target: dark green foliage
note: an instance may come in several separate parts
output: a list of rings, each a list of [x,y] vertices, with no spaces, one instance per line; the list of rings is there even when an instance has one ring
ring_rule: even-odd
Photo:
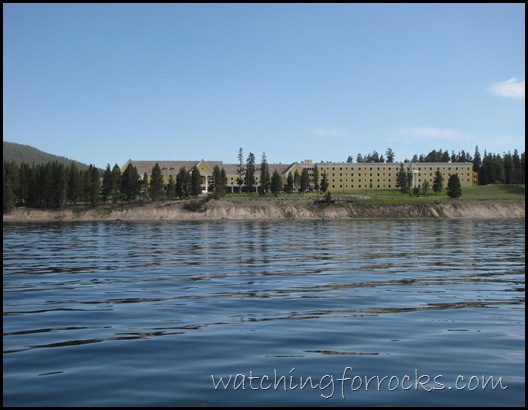
[[[168,183],[166,187],[166,193],[167,199],[172,200],[176,198],[176,181],[172,174],[169,177]]]
[[[332,203],[332,199],[331,192],[329,191],[327,192],[326,193],[325,198],[325,202],[327,206],[331,204]]]
[[[241,148],[240,147],[238,157],[239,163],[237,167],[237,173],[238,177],[237,179],[237,183],[239,186],[239,192],[242,192],[242,187],[244,183],[244,173],[245,169],[244,168],[244,164],[243,149]]]
[[[113,188],[113,182],[112,184],[113,176],[112,171],[110,167],[110,164],[107,164],[107,166],[103,174],[103,177],[101,191],[102,202],[106,204],[107,201],[111,196]]]
[[[213,170],[212,178],[211,183],[213,194],[213,199],[218,199],[225,195],[227,187],[227,177],[224,168],[220,169],[218,165],[216,165]]]
[[[458,174],[452,174],[449,178],[447,186],[447,195],[451,198],[457,198],[461,196],[462,195],[462,191],[460,181]]]
[[[81,192],[81,174],[76,164],[73,161],[68,168],[68,174],[67,176],[68,180],[66,190],[66,199],[71,205],[75,205],[79,199]]]
[[[391,148],[387,148],[386,153],[386,163],[394,163],[395,154]]]
[[[145,200],[149,199],[149,195],[150,191],[149,186],[149,178],[147,172],[145,172],[142,178],[140,177],[138,182],[139,190],[139,196],[140,200]]]
[[[299,189],[300,187],[300,181],[301,177],[298,171],[299,170],[296,170],[293,177],[294,181],[294,191]]]
[[[309,172],[307,168],[304,168],[301,175],[300,179],[300,183],[299,192],[301,193],[305,193],[305,192],[310,190]]]
[[[156,162],[152,170],[151,174],[149,191],[150,197],[153,201],[158,201],[163,199],[164,191],[164,182],[163,177],[159,163]]]
[[[422,185],[421,190],[423,196],[427,196],[430,186],[429,181],[425,180]]]
[[[17,171],[12,167],[17,165],[13,162],[9,163],[5,160],[3,163],[3,214],[9,211],[15,207],[15,196],[16,184],[14,180]]]
[[[292,193],[294,189],[294,179],[292,174],[290,172],[287,177],[287,179],[285,188],[284,188],[286,193]]]
[[[85,188],[88,195],[88,201],[93,205],[97,205],[99,201],[99,195],[101,188],[99,169],[90,164],[88,172],[89,176],[88,181],[89,179],[89,185]]]
[[[319,170],[317,164],[315,164],[313,173],[314,179],[314,189],[317,193],[320,189],[319,178]]]
[[[276,196],[279,194],[282,189],[283,184],[282,182],[282,178],[276,169],[275,171],[274,169],[273,175],[272,173],[270,188],[271,192]]]
[[[403,164],[400,165],[400,170],[397,175],[396,186],[396,187],[400,189],[401,192],[405,194],[410,192],[411,183],[410,185],[409,180],[407,173],[404,168]],[[412,178],[412,173],[411,176]]]
[[[267,193],[270,187],[270,176],[268,164],[267,160],[266,155],[267,154],[263,153],[260,168],[260,181],[259,192],[262,196],[263,195]]]
[[[122,177],[120,168],[116,163],[112,169],[112,188],[111,193],[112,201],[113,203],[117,203],[122,197],[121,189],[121,181]]]
[[[213,196],[209,195],[201,198],[196,198],[191,200],[184,204],[184,209],[185,209],[192,212],[205,212],[207,208],[207,202],[213,198]]]
[[[433,188],[432,186],[433,191],[437,194],[441,192],[443,188],[443,182],[444,182],[442,174],[438,169],[435,173],[435,176],[433,182]]]
[[[246,162],[246,168],[245,173],[244,182],[246,189],[246,191],[250,193],[251,195],[255,190],[255,158],[254,154],[250,152]]]
[[[475,148],[475,153],[473,159],[473,165],[472,169],[474,172],[478,172],[479,168],[480,169],[482,161],[481,160],[481,156],[477,145]]]
[[[326,192],[329,186],[329,183],[328,178],[326,172],[327,171],[323,171],[323,175],[322,177],[320,189],[323,193]]]
[[[199,169],[196,167],[194,167],[191,172],[191,179],[190,194],[195,197],[199,196],[202,192],[201,183],[201,175]]]
[[[65,167],[70,165],[72,162],[75,163],[79,170],[88,170],[88,165],[63,157],[47,153],[30,146],[4,141],[3,144],[3,160],[9,162],[13,161],[20,165],[24,162],[30,166],[40,164],[44,164],[55,161],[61,164]]]
[[[176,178],[176,193],[181,200],[183,197],[188,197],[190,193],[190,174],[186,170],[184,166],[180,168],[180,169],[178,174]]]
[[[139,175],[137,169],[130,163],[122,174],[121,183],[121,192],[125,201],[129,202],[134,200],[138,197],[140,190]]]

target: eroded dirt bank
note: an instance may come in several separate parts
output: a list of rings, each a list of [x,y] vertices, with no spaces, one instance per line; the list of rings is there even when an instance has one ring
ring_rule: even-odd
[[[61,210],[45,210],[25,208],[17,208],[4,215],[3,221],[124,221],[190,220],[279,220],[283,219],[296,220],[374,218],[472,218],[495,219],[525,219],[525,200],[509,200],[451,201],[434,204],[418,205],[414,204],[398,205],[374,205],[342,204],[330,207],[315,205],[310,201],[268,200],[240,201],[219,201],[211,200],[194,211],[185,208],[186,201],[123,205],[108,205],[96,207],[71,207]]]

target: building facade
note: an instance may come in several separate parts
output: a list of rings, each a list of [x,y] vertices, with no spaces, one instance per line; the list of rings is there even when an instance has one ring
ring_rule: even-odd
[[[317,165],[320,182],[325,172],[329,185],[328,190],[332,192],[342,192],[365,189],[397,189],[396,183],[398,174],[401,169],[402,163],[314,163],[310,160],[289,164],[268,164],[270,177],[276,169],[281,176],[285,186],[288,175],[302,172],[306,167],[310,176],[310,185],[314,187],[314,170]],[[144,161],[128,160],[121,169],[122,173],[131,164],[136,167],[141,178],[145,173],[150,177],[153,168],[158,162],[166,184],[171,176],[176,177],[183,166],[190,173],[193,168],[197,167],[202,177],[202,186],[204,194],[208,192],[214,167],[217,166],[226,171],[228,191],[235,192],[239,190],[238,164],[225,164],[221,161]],[[450,176],[457,173],[462,187],[478,185],[478,174],[472,170],[472,163],[466,163],[403,163],[404,171],[413,174],[412,187],[421,187],[426,180],[432,188],[436,171],[440,171],[443,177],[445,187]],[[255,164],[255,188],[260,184],[260,164]]]

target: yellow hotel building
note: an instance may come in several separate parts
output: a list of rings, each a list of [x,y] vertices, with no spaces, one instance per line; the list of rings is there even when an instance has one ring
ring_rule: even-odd
[[[326,173],[329,184],[328,190],[332,192],[342,192],[367,188],[374,189],[397,189],[396,182],[402,163],[332,163],[326,162],[314,163],[310,160],[289,164],[268,164],[270,177],[276,169],[281,176],[285,185],[288,174],[302,173],[303,169],[308,169],[311,185],[314,186],[314,169],[316,165],[319,171],[319,182],[321,181],[323,173]],[[237,182],[238,176],[237,172],[238,164],[225,164],[221,161],[143,161],[130,160],[121,168],[122,173],[131,164],[136,167],[141,178],[146,173],[149,177],[153,167],[158,162],[166,183],[171,175],[175,178],[182,166],[189,172],[196,166],[202,177],[203,192],[207,194],[214,167],[224,168],[227,176],[227,187],[233,192],[238,191],[239,187]],[[422,186],[426,180],[432,186],[436,171],[440,171],[444,179],[444,187],[452,174],[458,174],[462,188],[477,185],[478,181],[477,173],[472,170],[472,163],[418,163],[403,163],[404,171],[412,173],[413,177],[412,183],[413,187]],[[255,164],[255,171],[256,187],[260,182],[260,164]]]

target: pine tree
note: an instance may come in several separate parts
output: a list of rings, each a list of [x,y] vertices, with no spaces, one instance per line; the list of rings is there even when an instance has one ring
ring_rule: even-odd
[[[434,177],[432,189],[437,194],[441,192],[443,188],[443,177],[440,171],[438,169],[435,173],[435,177]]]
[[[452,174],[449,178],[447,186],[447,195],[451,198],[457,198],[461,196],[462,195],[462,191],[460,181],[458,174]]]
[[[52,162],[52,174],[53,182],[52,180],[53,191],[52,206],[55,208],[60,208],[64,206],[66,201],[67,181],[65,168],[63,164],[56,161]],[[100,187],[99,178],[99,170],[94,167],[97,172],[97,183],[96,187],[97,191],[97,194],[99,194]]]
[[[220,196],[224,196],[227,192],[227,188],[228,180],[226,172],[224,168],[223,167],[220,171],[220,182],[221,182],[219,190],[220,194]]]
[[[103,174],[103,178],[101,190],[101,194],[103,203],[106,203],[109,198],[111,197],[113,189],[113,175],[110,166],[109,162]]]
[[[282,189],[282,179],[280,175],[277,170],[274,170],[271,180],[270,189],[272,193],[276,196],[279,194]]]
[[[239,186],[239,193],[243,192],[242,191],[242,186],[244,183],[244,162],[243,149],[241,148],[240,147],[238,157],[239,163],[237,167],[237,173],[238,175],[237,182]]]
[[[482,162],[480,153],[477,145],[475,148],[475,151],[472,163],[473,163],[473,165],[472,170],[475,172],[479,172],[481,165]]]
[[[248,191],[251,195],[253,193],[255,185],[255,158],[254,154],[250,152],[246,162],[246,170],[245,174],[244,183],[246,187],[247,193]]]
[[[158,201],[163,198],[164,188],[164,181],[162,172],[158,162],[157,161],[152,169],[151,174],[150,185],[149,190],[152,201]]]
[[[166,187],[166,193],[167,199],[171,200],[175,199],[176,195],[176,183],[175,179],[173,175],[170,175],[169,178],[168,183]]]
[[[299,170],[296,170],[293,177],[294,181],[294,191],[298,190],[300,187],[300,181],[301,177],[298,171]]]
[[[16,178],[14,165],[17,165],[14,161],[10,163],[6,161],[3,161],[3,214],[9,211],[15,207],[15,185],[13,181]]]
[[[139,175],[136,168],[130,163],[125,170],[122,175],[121,184],[121,191],[125,200],[129,202],[136,199],[139,194],[140,187],[139,180]]]
[[[111,193],[112,201],[113,203],[117,203],[121,198],[122,197],[121,192],[121,179],[122,177],[120,168],[116,163],[112,169],[112,188]]]
[[[396,186],[404,194],[409,192],[410,186],[408,182],[407,174],[405,171],[404,166],[402,163],[400,166],[400,170],[397,175]]]
[[[92,205],[97,205],[99,201],[100,189],[101,189],[100,176],[99,169],[90,163],[88,172],[89,172],[90,187],[88,193],[89,191],[89,200]]]
[[[139,190],[139,194],[140,200],[145,200],[149,198],[149,177],[147,173],[148,172],[144,172],[143,176],[139,178],[138,182]]]
[[[427,181],[424,181],[421,188],[423,196],[427,196],[430,186],[429,181],[425,180]]]
[[[314,189],[317,193],[320,189],[319,178],[319,170],[317,164],[315,164],[313,173],[314,181]]]
[[[218,199],[223,196],[226,192],[227,178],[224,169],[220,170],[219,166],[217,165],[213,168],[212,181],[212,187],[214,199]]]
[[[328,178],[326,172],[326,170],[324,170],[321,182],[321,184],[320,188],[323,193],[327,191],[329,186],[329,183]]]
[[[300,180],[300,185],[299,192],[303,193],[304,194],[305,192],[310,190],[309,172],[307,168],[304,168],[301,175]]]
[[[30,167],[28,163],[22,162],[19,169],[19,184],[17,196],[17,202],[21,205],[27,205],[29,200],[30,190],[31,186],[32,172]]]
[[[190,176],[188,172],[186,171],[185,166],[182,166],[176,178],[176,192],[180,199],[189,195],[190,190],[189,185],[190,187]]]
[[[285,188],[285,192],[289,194],[293,192],[294,188],[294,179],[292,174],[290,172],[287,177],[287,179]]]
[[[192,169],[191,174],[191,195],[195,197],[199,196],[202,192],[201,181],[201,175],[199,170],[196,166]]]
[[[262,157],[260,169],[260,184],[259,191],[261,195],[263,195],[267,193],[269,189],[270,183],[270,176],[268,164],[266,156],[265,152],[264,154],[263,152]]]
[[[391,148],[387,148],[386,153],[386,163],[394,163],[395,154],[394,153]]]

